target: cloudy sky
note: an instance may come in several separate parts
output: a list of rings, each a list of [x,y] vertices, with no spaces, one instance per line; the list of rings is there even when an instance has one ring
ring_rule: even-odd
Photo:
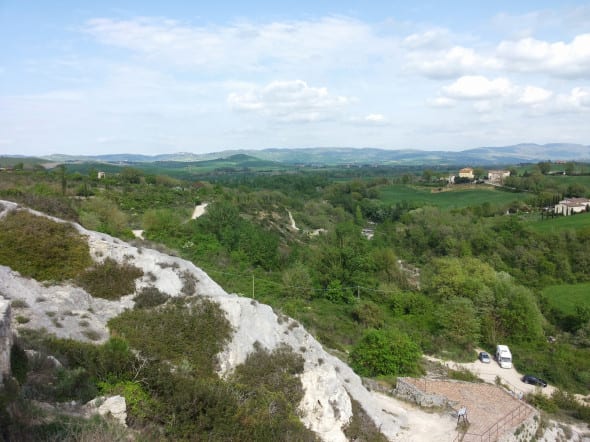
[[[590,143],[590,3],[577,1],[510,1],[478,2],[305,0],[211,1],[88,1],[0,0],[0,154],[44,155],[54,153],[169,153],[182,151],[200,153],[243,148],[338,146],[459,150],[472,147],[505,145],[523,142],[559,142]]]

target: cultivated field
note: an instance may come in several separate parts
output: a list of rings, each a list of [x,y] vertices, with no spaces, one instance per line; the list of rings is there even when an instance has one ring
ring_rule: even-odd
[[[393,204],[404,201],[419,205],[429,205],[439,207],[445,209],[460,208],[472,206],[478,206],[487,202],[493,205],[506,205],[516,200],[518,201],[525,200],[531,196],[524,193],[515,193],[499,190],[492,187],[483,185],[471,186],[454,186],[454,190],[446,190],[440,191],[436,188],[430,188],[405,185],[392,185],[383,188],[380,192],[379,199],[385,203]]]

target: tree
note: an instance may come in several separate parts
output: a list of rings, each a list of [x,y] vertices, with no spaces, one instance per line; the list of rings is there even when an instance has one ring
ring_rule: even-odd
[[[308,269],[302,262],[296,262],[294,265],[286,269],[282,273],[282,280],[284,287],[284,292],[286,296],[297,297],[309,299],[313,296],[313,283]]]
[[[66,193],[67,186],[66,167],[63,163],[59,167],[59,171],[60,179],[61,183],[62,195],[65,195]]]
[[[367,331],[351,352],[350,357],[351,366],[359,375],[373,377],[383,375],[405,375],[418,374],[421,370],[419,364],[421,353],[420,348],[404,333],[393,329],[385,330],[376,330],[372,329]]]
[[[451,299],[445,303],[439,311],[439,323],[442,329],[444,337],[451,343],[456,345],[465,350],[472,349],[479,342],[480,330],[480,323],[473,302],[469,299],[462,297],[457,297]]]
[[[473,169],[473,171],[474,177],[477,179],[482,179],[487,175],[486,170],[481,167],[477,167]]]
[[[545,161],[543,162],[539,162],[537,165],[538,168],[540,172],[544,175],[545,175],[550,172],[551,166],[551,162],[549,161]]]
[[[565,173],[568,175],[573,175],[575,168],[575,163],[571,161],[569,162],[567,162],[565,166]]]
[[[141,176],[143,175],[143,172],[137,169],[129,167],[124,167],[121,173],[121,178],[125,183],[132,184],[139,184],[141,180]]]

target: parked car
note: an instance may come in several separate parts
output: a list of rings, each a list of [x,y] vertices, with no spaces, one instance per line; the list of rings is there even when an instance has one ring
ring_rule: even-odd
[[[529,384],[538,386],[545,387],[547,386],[547,382],[544,380],[531,375],[524,375],[522,378],[522,382]]]
[[[480,352],[478,356],[479,360],[483,363],[489,363],[491,362],[491,358],[490,355],[486,352],[482,352],[484,351]]]

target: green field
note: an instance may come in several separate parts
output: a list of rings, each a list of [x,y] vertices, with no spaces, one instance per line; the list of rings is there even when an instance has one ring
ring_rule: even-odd
[[[566,176],[562,176],[559,175],[555,176],[545,176],[549,181],[556,185],[565,185],[580,184],[590,188],[590,175]]]
[[[461,208],[472,206],[478,206],[486,202],[492,205],[503,205],[508,204],[516,200],[525,200],[531,196],[523,193],[515,193],[503,191],[487,186],[481,186],[466,188],[460,188],[456,187],[457,190],[437,192],[432,192],[433,188],[428,188],[405,185],[393,185],[383,188],[380,193],[379,199],[384,202],[389,204],[393,204],[404,201],[413,203],[419,205],[427,205],[439,207],[444,209]]]
[[[575,314],[576,310],[576,306],[586,306],[590,307],[590,283],[579,283],[581,284],[561,285],[551,286],[544,289],[542,293],[548,300],[551,305],[566,314]]]
[[[571,216],[561,216],[549,219],[532,221],[529,226],[540,233],[555,233],[563,230],[574,229],[590,228],[590,213],[584,213]]]

